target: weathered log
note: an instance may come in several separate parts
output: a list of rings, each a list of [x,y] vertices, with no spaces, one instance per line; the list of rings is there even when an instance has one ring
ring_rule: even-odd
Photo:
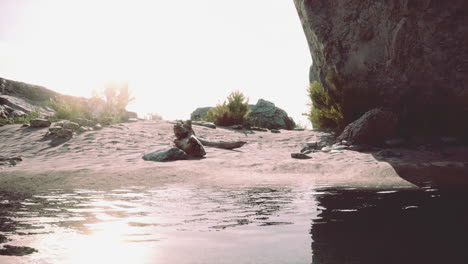
[[[174,142],[176,146],[188,154],[188,155],[196,157],[203,157],[207,154],[206,153],[202,144],[194,135],[190,135],[190,136],[185,138],[179,139],[175,139]]]
[[[217,128],[215,124],[206,122],[192,122],[193,125],[202,126],[213,129],[216,129]]]
[[[246,142],[242,141],[225,142],[221,141],[209,141],[199,138],[198,139],[202,145],[209,147],[213,147],[217,148],[226,149],[233,150],[231,149],[239,148],[246,144]]]
[[[184,151],[189,155],[198,157],[202,157],[207,154],[202,146],[213,147],[230,150],[241,147],[247,142],[241,141],[228,142],[218,141],[210,141],[196,137],[195,133],[192,128],[192,124],[190,120],[184,121],[186,122],[180,121],[174,125],[174,128],[173,128],[176,138],[174,142],[176,146]]]

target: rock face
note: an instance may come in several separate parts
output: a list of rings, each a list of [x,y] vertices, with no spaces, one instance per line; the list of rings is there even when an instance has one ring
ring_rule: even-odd
[[[348,100],[360,100],[364,109],[354,115],[354,120],[364,112],[373,108],[382,106],[391,108],[399,115],[402,127],[410,133],[467,134],[468,124],[456,117],[468,115],[468,44],[468,2],[464,0],[443,1],[431,0],[407,0],[397,1],[377,0],[373,1],[351,0],[294,0],[306,35],[313,61],[310,71],[310,81],[319,80],[327,90],[333,89],[331,79],[339,77],[341,84],[335,87],[342,94],[344,87],[355,87],[354,97],[347,95]],[[349,116],[352,109],[343,114]]]
[[[143,157],[144,160],[150,161],[154,161],[163,162],[167,161],[184,160],[188,159],[188,155],[183,151],[178,148],[174,147],[172,148],[159,150],[149,153],[145,154]]]
[[[390,138],[395,135],[398,122],[397,116],[390,111],[379,109],[374,109],[367,112],[360,118],[347,126],[338,138],[339,141],[345,140],[354,144],[376,144],[383,143],[385,139]]]
[[[250,114],[251,122],[256,126],[264,128],[273,129],[285,129],[290,130],[294,128],[295,124],[292,118],[288,116],[286,112],[282,109],[276,107],[274,103],[261,99],[259,99],[256,105],[250,106],[251,110]]]
[[[205,120],[205,118],[208,112],[212,107],[202,107],[195,109],[191,114],[190,119],[193,120],[199,121],[201,120]]]
[[[23,98],[19,98],[12,96],[4,95],[0,95],[0,118],[11,118],[22,117],[29,113],[33,112],[38,111],[40,116],[45,117],[52,116],[55,112],[51,108],[46,106],[42,103],[34,102]]]

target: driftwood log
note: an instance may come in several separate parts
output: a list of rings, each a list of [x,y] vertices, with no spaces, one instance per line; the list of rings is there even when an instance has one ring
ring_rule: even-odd
[[[190,120],[184,122],[180,121],[174,125],[174,133],[176,137],[174,141],[177,147],[183,150],[188,154],[194,156],[202,157],[206,154],[202,146],[212,147],[231,150],[236,148],[240,148],[247,143],[243,141],[223,142],[225,141],[210,141],[196,137],[195,133],[192,128],[192,125]]]

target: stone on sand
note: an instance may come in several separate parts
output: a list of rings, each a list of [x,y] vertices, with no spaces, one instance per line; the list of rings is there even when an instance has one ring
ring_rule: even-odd
[[[143,157],[144,160],[149,161],[155,161],[162,162],[169,161],[184,160],[188,159],[188,155],[183,151],[179,148],[173,147],[173,148],[157,150],[153,152],[145,154]]]
[[[35,119],[30,120],[30,127],[34,128],[49,127],[51,124],[51,122],[45,119],[44,119],[37,118]]]

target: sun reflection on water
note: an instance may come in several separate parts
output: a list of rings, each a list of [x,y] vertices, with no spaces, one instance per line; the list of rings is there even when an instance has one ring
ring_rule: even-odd
[[[0,256],[0,264],[5,260],[12,261],[6,263],[87,263],[193,263],[193,258],[197,258],[201,263],[216,263],[215,259],[223,258],[225,263],[237,263],[240,257],[246,259],[258,259],[260,263],[281,263],[281,259],[310,259],[310,237],[308,231],[314,207],[311,194],[302,190],[294,191],[289,188],[252,187],[243,189],[214,189],[180,188],[152,189],[132,188],[105,192],[81,190],[70,192],[55,190],[47,194],[19,199],[9,211],[14,217],[8,218],[14,221],[12,230],[7,233],[12,245],[26,246],[38,249],[38,253],[15,259]],[[262,254],[270,250],[274,252],[267,255]]]

